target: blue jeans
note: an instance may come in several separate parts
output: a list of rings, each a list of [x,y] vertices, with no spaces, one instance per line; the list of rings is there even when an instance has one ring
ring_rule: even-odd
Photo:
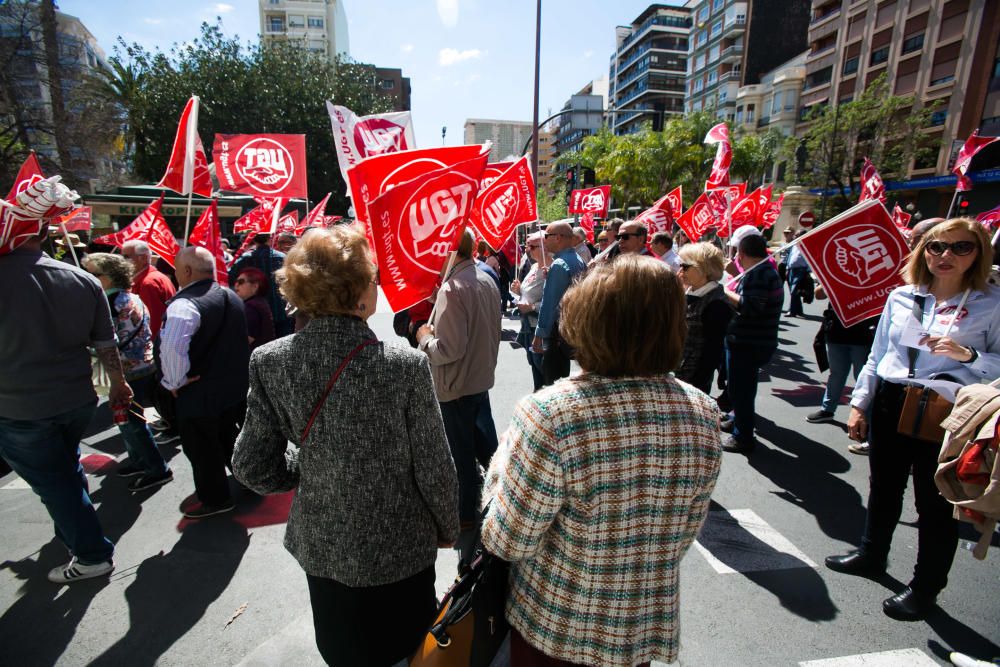
[[[498,446],[497,436],[490,406],[488,391],[461,397],[455,400],[440,403],[446,434],[456,468],[459,484],[459,517],[462,522],[477,522],[480,514],[480,494],[482,483],[482,474],[479,467],[486,469]]]
[[[727,364],[727,392],[733,407],[734,417],[734,428],[732,434],[737,441],[743,444],[751,443],[754,437],[755,417],[755,400],[757,392],[759,371],[771,358],[777,346],[746,345],[727,342],[725,347]]]
[[[810,271],[806,268],[792,268],[788,270],[788,279],[790,294],[790,303],[788,313],[791,315],[803,315],[802,301],[797,291],[798,284]]]
[[[119,426],[129,458],[130,463],[142,469],[146,475],[155,476],[166,474],[168,467],[158,449],[152,433],[145,420],[138,415],[141,411],[140,406],[144,408],[151,405],[156,381],[154,374],[145,377],[130,379],[129,383],[134,393],[134,403],[129,410],[128,422]]]
[[[34,420],[15,420],[0,417],[0,453],[17,474],[25,480],[42,501],[54,522],[56,535],[82,564],[97,564],[111,559],[114,549],[113,545],[104,535],[89,495],[87,480],[80,462],[79,442],[95,410],[95,402],[49,418]]]
[[[866,362],[870,351],[870,346],[832,343],[827,343],[827,350],[829,365],[829,376],[824,396],[821,405],[822,410],[833,414],[839,404],[848,374],[852,367],[855,381]]]

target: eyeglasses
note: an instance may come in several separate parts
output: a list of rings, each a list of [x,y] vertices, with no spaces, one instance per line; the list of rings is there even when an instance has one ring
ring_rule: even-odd
[[[970,241],[962,241],[951,243],[940,241],[930,241],[925,246],[926,251],[935,256],[942,256],[949,248],[954,256],[966,256],[976,250],[977,244]]]
[[[376,271],[372,280],[371,279],[371,284],[378,286],[380,285],[380,275],[378,270],[376,270]]]
[[[695,267],[695,265],[687,263],[681,263],[678,268],[682,271],[687,271],[687,270]]]
[[[564,234],[552,233],[546,233],[544,238],[557,237],[562,237],[566,236]]]
[[[646,234],[638,233],[619,233],[616,238],[619,240],[626,240],[633,237],[644,238]]]

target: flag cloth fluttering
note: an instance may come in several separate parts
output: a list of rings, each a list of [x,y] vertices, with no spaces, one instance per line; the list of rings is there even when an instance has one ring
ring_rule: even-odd
[[[192,96],[185,107],[179,122],[171,154],[165,174],[155,187],[161,189],[169,189],[185,196],[192,193],[209,198],[212,193],[212,184],[206,156],[202,142],[197,132],[199,100],[198,96]]]
[[[217,200],[213,199],[211,205],[203,212],[191,233],[188,240],[189,245],[201,247],[206,249],[215,257],[216,273],[216,282],[223,286],[228,286],[228,276],[221,239],[221,231],[218,214]]]
[[[963,145],[958,155],[952,171],[956,174],[958,181],[956,187],[957,191],[967,191],[972,189],[973,185],[971,180],[967,175],[969,167],[974,156],[985,147],[1000,139],[1000,137],[979,136],[977,128]]]

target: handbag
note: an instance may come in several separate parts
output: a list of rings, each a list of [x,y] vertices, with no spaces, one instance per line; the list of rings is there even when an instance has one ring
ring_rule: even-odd
[[[825,372],[830,368],[828,355],[826,335],[827,331],[825,320],[817,332],[813,342],[813,348],[817,364],[817,367],[820,372]]]
[[[509,564],[486,550],[477,534],[477,543],[470,564],[460,563],[458,579],[441,599],[437,618],[409,663],[409,667],[488,667],[494,659],[511,630],[504,614],[508,591]]]
[[[934,390],[914,385],[906,385],[905,396],[897,426],[897,433],[923,441],[940,444],[944,438],[945,432],[941,424],[950,414],[953,404]],[[923,320],[925,297],[921,295],[914,295],[913,315],[919,321]],[[918,354],[916,349],[907,347],[909,362],[908,378],[915,378],[915,365]]]

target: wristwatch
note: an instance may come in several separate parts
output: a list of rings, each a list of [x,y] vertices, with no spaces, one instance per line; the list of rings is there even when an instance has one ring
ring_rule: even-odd
[[[975,348],[969,347],[965,349],[971,350],[971,357],[967,360],[961,362],[959,363],[970,364],[977,360],[979,355],[978,351]]]

